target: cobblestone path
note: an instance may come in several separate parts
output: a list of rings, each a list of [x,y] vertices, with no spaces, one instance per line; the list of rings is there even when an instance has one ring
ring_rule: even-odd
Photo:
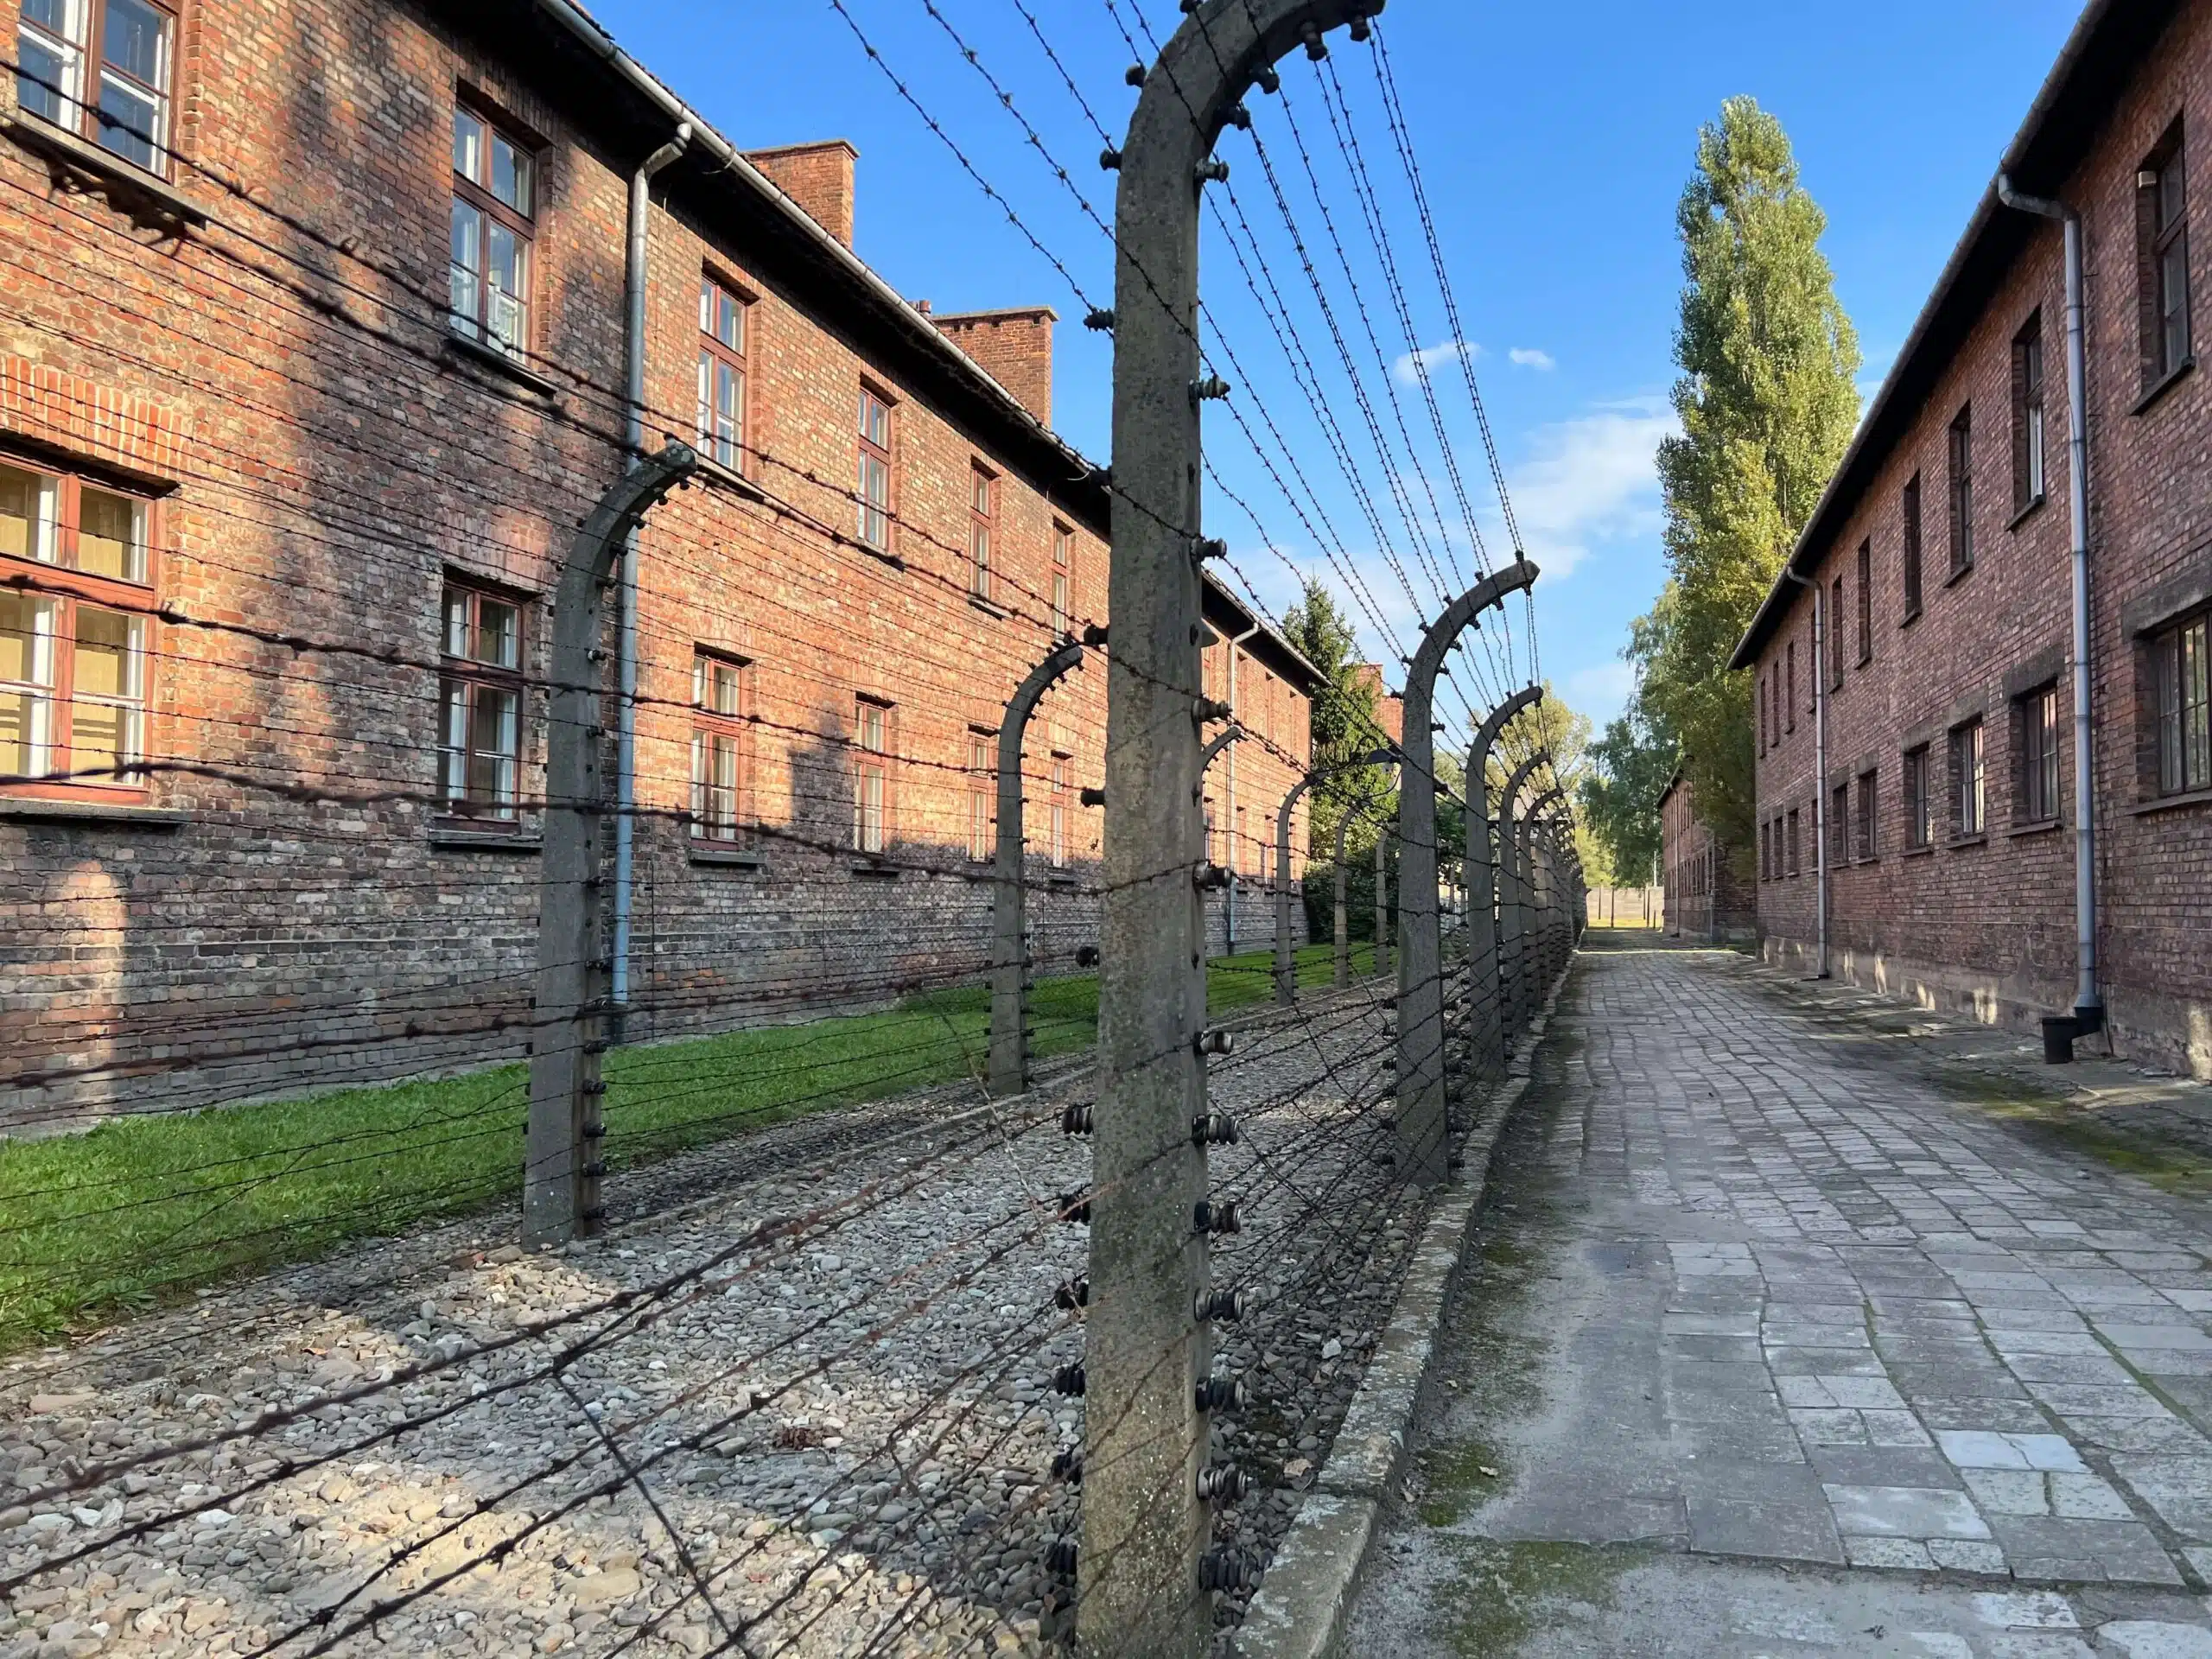
[[[1954,1098],[1894,1044],[1789,1007],[1763,970],[1731,952],[1599,948],[1581,959],[1528,1120],[1446,1336],[1407,1503],[1394,1520],[1347,1645],[1351,1653],[2212,1655],[2212,1211]]]

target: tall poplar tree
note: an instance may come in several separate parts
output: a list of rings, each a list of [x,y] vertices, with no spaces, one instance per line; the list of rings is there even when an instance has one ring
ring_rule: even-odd
[[[1862,362],[1854,331],[1835,297],[1833,270],[1817,246],[1827,219],[1802,185],[1790,144],[1778,121],[1748,97],[1735,97],[1700,134],[1695,170],[1677,209],[1686,280],[1674,351],[1681,375],[1671,394],[1683,431],[1662,443],[1657,461],[1665,498],[1669,582],[1630,646],[1650,721],[1679,741],[1700,813],[1742,860],[1751,846],[1755,803],[1751,688],[1726,666],[1845,451],[1860,410],[1855,380]]]

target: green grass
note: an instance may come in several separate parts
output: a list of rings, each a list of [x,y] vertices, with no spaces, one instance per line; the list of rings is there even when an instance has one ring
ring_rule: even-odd
[[[112,1121],[79,1136],[0,1142],[0,1354],[49,1338],[78,1325],[153,1306],[227,1276],[315,1255],[347,1239],[395,1234],[418,1222],[513,1206],[519,1191],[527,1068],[513,1063],[451,1078],[326,1092],[307,1099]],[[607,1162],[618,1170],[790,1120],[976,1074],[988,1045],[988,990],[977,985],[923,994],[887,1010],[613,1052],[606,1063]],[[1042,1059],[1089,1047],[1096,1039],[1097,977],[1088,975],[1040,981],[1033,995],[1033,1053]],[[1217,1014],[1262,1001],[1273,992],[1268,956],[1249,954],[1210,963],[1208,1003]],[[1299,984],[1325,988],[1332,977],[1332,949],[1320,944],[1299,952]],[[1357,946],[1354,971],[1365,972],[1372,952]]]

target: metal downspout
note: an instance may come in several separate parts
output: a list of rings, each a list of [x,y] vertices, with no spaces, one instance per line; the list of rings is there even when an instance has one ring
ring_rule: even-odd
[[[2080,213],[2062,202],[2017,192],[2005,174],[1997,180],[1998,198],[2009,208],[2061,221],[2064,237],[2069,430],[2069,448],[2071,534],[2071,662],[2075,747],[2075,894],[2077,947],[2076,1036],[2102,1029],[2104,1013],[2096,963],[2097,905],[2094,878],[2094,778],[2092,747],[2092,694],[2089,621],[2089,543],[2083,238]]]
[[[639,531],[633,526],[625,537],[619,562],[617,810],[615,823],[613,925],[610,995],[619,1021],[626,1018],[629,1001],[634,864],[638,624]],[[690,143],[693,129],[687,120],[678,125],[672,139],[652,153],[633,175],[629,185],[626,269],[625,385],[625,471],[633,471],[641,464],[644,437],[647,259],[652,180],[683,155]]]

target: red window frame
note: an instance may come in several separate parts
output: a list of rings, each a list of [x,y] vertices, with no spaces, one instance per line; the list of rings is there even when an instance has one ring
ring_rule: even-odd
[[[162,24],[154,83],[107,61],[110,0],[82,0],[83,41],[73,40],[25,6],[20,16],[16,54],[18,106],[160,177],[171,175],[181,9],[171,0],[139,0]],[[103,119],[104,92],[111,76],[122,84],[127,95],[154,105],[156,111],[150,133]],[[145,154],[112,142],[105,135],[111,127],[143,141]]]
[[[10,701],[20,700],[22,724],[36,734],[29,771],[6,774],[0,791],[11,797],[93,801],[140,800],[149,792],[148,776],[128,769],[149,754],[157,623],[154,616],[160,547],[164,531],[162,502],[149,494],[2,451],[0,466],[29,481],[37,500],[25,521],[24,552],[0,550],[0,594],[20,604],[51,606],[47,629],[21,634],[26,675],[3,682]],[[130,505],[136,569],[113,574],[80,569],[85,491]],[[83,612],[99,614],[125,619],[120,690],[79,694],[78,664]],[[118,709],[117,750],[125,758],[115,771],[79,774],[73,762],[79,706]],[[48,661],[45,679],[37,678],[41,639]]]
[[[1069,526],[1055,521],[1052,526],[1052,624],[1054,634],[1065,637],[1072,632],[1071,592],[1074,533]]]
[[[472,828],[512,831],[519,828],[527,717],[524,694],[525,665],[529,659],[530,600],[523,594],[478,579],[448,574],[443,584],[440,609],[441,687],[438,706],[437,785],[442,818]],[[512,661],[486,659],[483,655],[486,606],[512,612],[512,650],[500,653]],[[482,741],[486,720],[497,721],[503,708],[512,719],[512,735],[505,746]],[[507,771],[486,791],[480,792],[480,760]],[[455,634],[455,601],[461,601],[460,633]]]
[[[892,763],[895,753],[895,707],[887,702],[865,696],[855,698],[854,730],[851,744],[854,753],[854,846],[856,852],[879,856],[889,849],[895,834]]]
[[[1071,795],[1071,755],[1056,751],[1052,756],[1049,778],[1049,858],[1051,868],[1058,870],[1068,868],[1071,861],[1069,825]]]
[[[535,242],[542,144],[500,117],[466,97],[456,99],[454,119],[452,191],[455,204],[483,216],[482,238],[471,264],[464,266],[449,233],[448,258],[452,277],[448,308],[454,330],[478,343],[521,359],[533,353],[535,335]],[[491,251],[494,226],[505,229],[518,239],[518,292],[511,296],[519,313],[519,326],[510,339],[494,330]],[[526,187],[516,192],[529,200],[526,209],[505,201],[495,193],[493,166],[497,146],[504,143],[526,170]],[[463,172],[460,156],[461,123],[473,123],[482,130],[477,175]],[[473,302],[463,308],[461,291],[463,272],[474,285]]]
[[[993,600],[997,508],[999,495],[997,475],[978,461],[971,462],[969,502],[969,552],[971,594],[988,603]]]
[[[753,704],[750,664],[741,657],[702,646],[695,648],[693,661],[690,831],[693,841],[712,846],[734,847],[741,843],[752,820],[749,806]],[[728,760],[727,782],[717,779],[712,762],[724,756]],[[727,810],[717,810],[716,792],[728,794]]]
[[[981,728],[970,728],[968,736],[968,847],[969,861],[978,863],[992,862],[995,855],[994,825],[996,767],[994,754],[997,734]]]
[[[896,472],[893,459],[896,404],[865,381],[859,389],[855,499],[858,510],[858,535],[862,545],[885,556],[893,552],[893,525],[895,521]]]
[[[702,274],[697,397],[698,433],[702,454],[734,472],[748,476],[752,469],[749,441],[749,352],[752,300],[733,284],[708,271]],[[722,409],[723,388],[734,385],[734,414]]]

